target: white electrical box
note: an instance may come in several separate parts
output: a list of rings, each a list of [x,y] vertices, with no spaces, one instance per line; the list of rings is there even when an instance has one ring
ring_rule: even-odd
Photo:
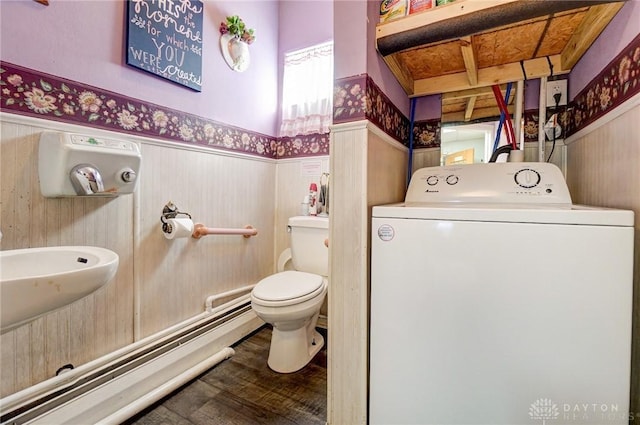
[[[567,105],[568,99],[567,90],[567,79],[561,79],[559,80],[551,80],[547,81],[546,92],[547,90],[546,104],[547,108],[551,108],[556,106],[556,100],[555,96],[559,96],[558,99],[558,106],[563,106]]]
[[[136,187],[141,163],[141,154],[138,144],[128,141],[61,132],[43,132],[40,137],[39,146],[39,160],[38,167],[41,192],[46,197],[95,196],[114,196],[133,193]]]

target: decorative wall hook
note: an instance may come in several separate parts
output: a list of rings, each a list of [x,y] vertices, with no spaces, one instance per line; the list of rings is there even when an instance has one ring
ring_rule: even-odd
[[[249,45],[255,41],[254,30],[247,27],[241,18],[237,15],[226,17],[226,22],[221,22],[220,27],[220,45],[223,58],[230,68],[238,72],[242,72],[246,70],[250,63]]]

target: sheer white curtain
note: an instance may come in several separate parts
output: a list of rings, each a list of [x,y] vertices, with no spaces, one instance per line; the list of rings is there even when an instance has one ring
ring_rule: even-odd
[[[328,42],[301,50],[285,54],[284,62],[282,112],[281,136],[292,136],[319,133],[327,133],[332,122],[333,74],[333,42]]]

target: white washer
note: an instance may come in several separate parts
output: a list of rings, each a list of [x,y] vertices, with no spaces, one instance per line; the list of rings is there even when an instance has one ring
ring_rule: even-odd
[[[500,163],[424,168],[413,175],[404,204],[373,207],[372,218],[370,386],[370,424],[410,424],[506,424],[628,424],[629,407],[632,299],[633,212],[572,205],[564,178],[556,166],[543,163]]]

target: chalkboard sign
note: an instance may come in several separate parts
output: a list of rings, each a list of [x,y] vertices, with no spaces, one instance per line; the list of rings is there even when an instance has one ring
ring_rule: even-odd
[[[199,0],[128,0],[127,64],[139,68],[190,88],[197,91],[201,91],[202,81],[202,51],[203,3]]]

